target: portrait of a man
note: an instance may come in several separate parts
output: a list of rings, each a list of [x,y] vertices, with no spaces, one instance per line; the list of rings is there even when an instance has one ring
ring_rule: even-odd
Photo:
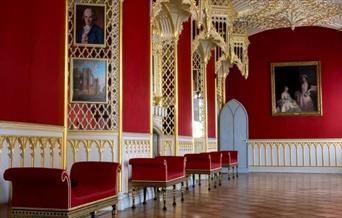
[[[80,44],[86,46],[105,46],[105,30],[104,32],[105,24],[105,5],[93,4],[75,4],[75,34],[74,36],[76,44]]]
[[[271,64],[272,97],[272,115],[321,115],[321,95],[320,72],[320,64],[316,61],[311,61],[307,62],[300,62],[278,63]]]

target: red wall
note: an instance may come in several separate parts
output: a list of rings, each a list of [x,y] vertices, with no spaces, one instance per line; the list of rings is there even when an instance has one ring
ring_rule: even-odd
[[[297,28],[293,31],[289,29],[280,29],[267,31],[254,35],[249,38],[251,43],[249,47],[250,69],[249,78],[245,81],[236,68],[231,71],[226,81],[227,90],[226,95],[228,100],[234,98],[241,102],[245,107],[248,113],[249,119],[249,131],[251,139],[274,138],[338,138],[342,137],[342,101],[340,100],[342,95],[342,32],[331,29],[316,27],[305,27],[301,28]],[[317,60],[321,62],[322,98],[323,112],[323,116],[309,116],[295,117],[271,116],[271,91],[270,62],[276,62],[299,61],[310,61]]]
[[[215,109],[215,60],[215,53],[216,52],[212,51],[212,54],[207,66],[207,98],[208,104],[207,102],[208,108],[208,137],[211,138],[215,138],[216,130],[216,125],[215,118],[216,120]]]
[[[178,115],[179,127],[178,134],[184,136],[192,136],[192,112],[191,103],[192,99],[191,80],[191,56],[192,58],[191,51],[191,23],[190,18],[187,22],[183,23],[183,30],[179,38],[178,43],[178,98],[179,102],[178,111],[179,109]]]
[[[61,125],[63,125],[64,109],[64,42],[65,2],[58,0],[49,0],[48,5],[45,0],[36,0],[32,1],[20,1],[20,7],[17,1],[6,1],[2,2],[1,18],[2,22],[0,38],[0,52],[1,79],[0,92],[1,99],[0,116],[0,120]],[[53,13],[50,12],[53,7]]]
[[[128,132],[141,132],[143,133],[150,132],[150,0],[140,0],[138,1],[124,1],[123,6],[123,131]]]

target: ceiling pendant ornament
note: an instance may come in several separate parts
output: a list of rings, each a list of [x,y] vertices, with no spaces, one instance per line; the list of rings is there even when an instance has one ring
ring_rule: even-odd
[[[175,39],[177,40],[179,36],[182,31],[182,26],[183,22],[187,21],[190,16],[195,3],[191,0],[157,0],[152,2],[152,13],[151,22],[154,30],[159,30],[155,32],[164,39],[162,40],[170,40]]]

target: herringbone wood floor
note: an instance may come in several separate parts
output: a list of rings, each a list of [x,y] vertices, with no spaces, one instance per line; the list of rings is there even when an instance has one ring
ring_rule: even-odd
[[[170,198],[168,200],[168,211],[163,211],[161,202],[151,200],[145,205],[139,204],[135,210],[129,208],[123,211],[118,211],[118,217],[178,217],[188,217],[201,218],[209,217],[252,218],[285,217],[290,218],[315,217],[342,217],[342,175],[334,174],[291,174],[252,173],[248,174],[241,174],[238,179],[227,181],[225,176],[222,186],[208,192],[206,182],[203,182],[201,187],[196,186],[195,191],[192,187],[185,195],[185,201],[181,204],[179,195],[177,199],[177,206],[173,209],[172,204],[171,193],[169,193]],[[99,217],[103,218],[110,218],[109,212]]]
[[[167,211],[162,211],[162,202],[150,200],[146,205],[139,204],[135,210],[129,208],[123,211],[119,211],[117,217],[122,218],[134,217],[138,218],[169,217],[175,218],[182,217],[204,218],[209,217],[242,218],[267,218],[271,217],[302,218],[342,217],[342,175],[336,174],[285,174],[263,173],[251,173],[247,174],[241,174],[238,179],[227,181],[225,176],[222,186],[209,192],[207,189],[207,183],[203,181],[201,187],[196,186],[195,191],[191,186],[189,191],[185,192],[185,201],[181,204],[179,195],[177,198],[177,205],[174,209],[172,206],[171,192],[169,196],[167,207]],[[111,218],[110,212],[100,212],[98,218]],[[7,209],[0,206],[0,217],[7,217]]]

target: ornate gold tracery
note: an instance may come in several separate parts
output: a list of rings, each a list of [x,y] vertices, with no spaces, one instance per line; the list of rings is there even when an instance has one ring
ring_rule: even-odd
[[[162,105],[167,111],[167,115],[163,118],[162,122],[163,132],[164,135],[175,135],[175,104],[176,100],[175,79],[175,49],[176,43],[173,41],[163,41],[162,54],[162,92],[163,100]]]
[[[233,5],[238,9],[238,21],[247,22],[249,33],[251,34],[269,29],[288,27],[293,28],[300,26],[325,26],[337,29],[341,28],[342,8],[342,4],[340,1],[330,0],[249,0],[245,1],[233,0]]]
[[[119,0],[69,0],[68,3],[68,58],[68,71],[71,72],[71,59],[76,58],[98,58],[103,60],[107,60],[107,103],[71,103],[69,99],[68,110],[68,128],[71,130],[117,130],[119,125],[118,121],[119,111],[119,81],[120,61],[119,18]],[[75,13],[75,3],[90,4],[104,4],[106,9],[105,14],[106,19],[104,31],[106,32],[105,45],[104,47],[98,47],[75,45],[74,31],[75,27],[74,19]],[[69,92],[71,78],[69,76]]]

